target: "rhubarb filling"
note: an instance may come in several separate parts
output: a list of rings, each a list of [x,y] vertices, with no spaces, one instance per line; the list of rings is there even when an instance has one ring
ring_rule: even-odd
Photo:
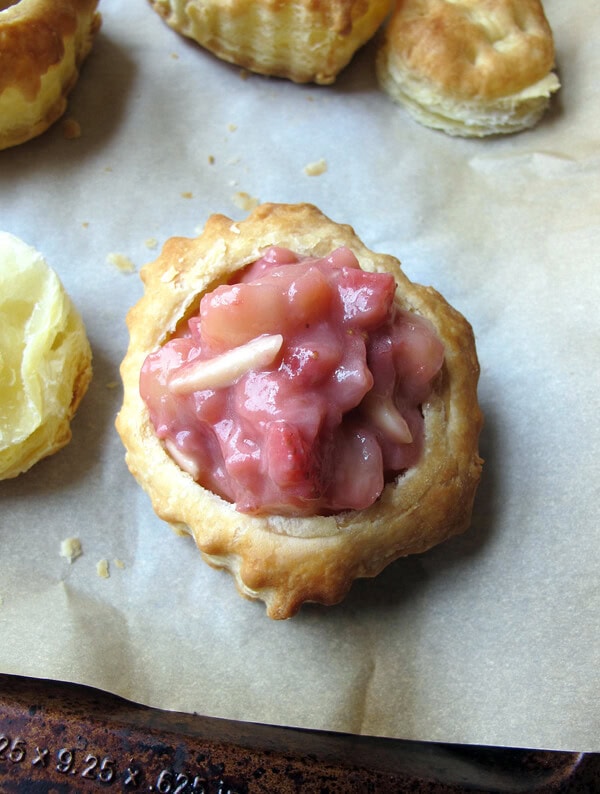
[[[168,341],[145,359],[140,376],[140,393],[148,409],[153,429],[175,462],[202,486],[234,504],[241,513],[299,516],[322,515],[367,508],[377,500],[386,484],[417,464],[424,447],[423,403],[427,401],[444,357],[444,348],[430,322],[394,302],[396,285],[392,274],[362,271],[354,254],[343,246],[324,258],[303,257],[285,248],[271,247],[232,281],[202,296],[198,313],[186,320]]]

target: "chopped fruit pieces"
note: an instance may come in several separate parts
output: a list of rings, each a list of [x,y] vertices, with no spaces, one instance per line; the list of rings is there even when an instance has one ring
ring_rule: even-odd
[[[232,385],[243,375],[255,369],[262,369],[272,364],[280,350],[283,342],[283,336],[277,334],[259,337],[243,345],[236,347],[210,359],[205,360],[197,359],[177,375],[169,380],[169,389],[176,394],[185,394],[195,391],[201,391],[209,389],[221,389]]]
[[[140,379],[140,392],[149,408],[152,424],[174,461],[207,489],[234,503],[239,511],[258,514],[315,515],[369,507],[379,496],[386,483],[417,462],[423,447],[423,421],[420,408],[430,393],[431,383],[443,363],[444,349],[429,321],[401,309],[394,303],[395,281],[390,274],[363,271],[351,250],[341,247],[325,258],[301,257],[284,248],[271,247],[232,282],[202,296],[199,313],[188,320],[183,329],[144,361]]]

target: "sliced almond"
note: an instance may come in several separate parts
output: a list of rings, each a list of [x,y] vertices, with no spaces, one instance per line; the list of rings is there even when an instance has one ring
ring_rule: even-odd
[[[407,444],[412,442],[413,438],[407,423],[402,415],[389,397],[381,397],[369,394],[363,399],[363,407],[374,425],[384,432],[388,436],[397,443]]]
[[[283,336],[279,334],[261,336],[211,359],[198,361],[183,372],[170,380],[168,386],[169,390],[177,394],[186,394],[194,391],[223,388],[231,385],[243,375],[252,370],[264,368],[273,362],[280,350],[283,343]]]
[[[181,451],[177,446],[175,442],[170,439],[165,439],[165,446],[169,454],[176,464],[184,471],[191,475],[194,480],[197,480],[200,474],[200,468],[194,459]]]

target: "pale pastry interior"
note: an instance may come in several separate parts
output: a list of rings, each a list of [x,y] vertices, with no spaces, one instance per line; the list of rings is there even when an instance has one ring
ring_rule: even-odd
[[[71,440],[70,422],[91,380],[91,351],[82,320],[56,274],[36,250],[11,234],[0,232],[0,401],[0,479],[12,478],[26,471],[41,459],[56,452]]]

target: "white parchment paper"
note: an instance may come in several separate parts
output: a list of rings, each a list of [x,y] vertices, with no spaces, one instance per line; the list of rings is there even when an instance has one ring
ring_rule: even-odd
[[[66,140],[60,123],[38,140],[0,153],[0,226],[38,248],[61,278],[84,318],[94,353],[94,380],[73,425],[70,446],[17,479],[0,483],[0,671],[91,684],[148,705],[234,719],[422,740],[600,751],[600,473],[599,402],[600,98],[598,89],[600,22],[594,3],[547,0],[546,8],[555,36],[562,89],[541,124],[532,131],[498,140],[457,140],[419,126],[377,89],[373,64],[375,41],[358,54],[333,87],[297,86],[285,81],[248,76],[174,34],[143,1],[101,0],[104,25],[70,102],[69,114],[81,124],[81,138]],[[436,287],[473,322],[482,368],[480,396],[486,419],[480,450],[486,461],[471,531],[421,556],[396,562],[375,580],[357,582],[344,604],[329,609],[310,605],[289,622],[269,622],[261,604],[240,599],[229,576],[204,566],[191,539],[177,537],[153,515],[148,499],[128,473],[113,422],[121,401],[118,368],[127,346],[125,313],[143,292],[138,275],[121,271],[109,255],[120,254],[138,270],[171,235],[193,236],[213,211],[243,218],[234,196],[241,191],[261,201],[312,201],[334,220],[352,224],[368,246],[400,257],[410,278]],[[84,554],[70,565],[59,553],[63,537],[80,537]],[[303,168],[324,158],[326,173],[308,177]],[[110,578],[98,577],[96,563],[108,560]]]

